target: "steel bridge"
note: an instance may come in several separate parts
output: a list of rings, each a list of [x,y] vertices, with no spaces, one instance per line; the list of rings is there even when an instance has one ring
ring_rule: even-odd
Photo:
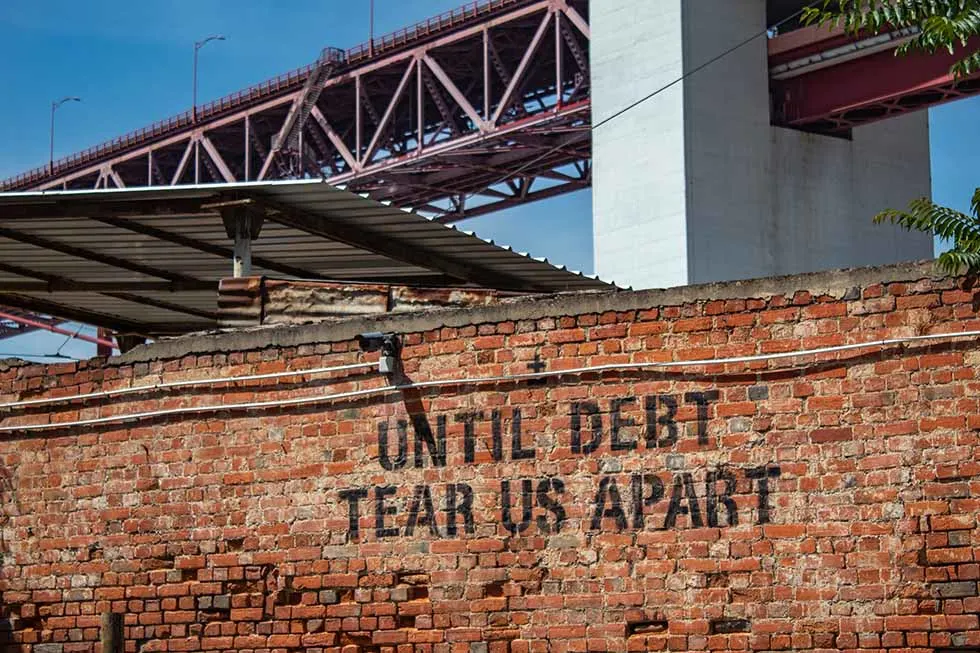
[[[589,0],[480,0],[345,51],[327,48],[318,61],[252,87],[0,183],[0,191],[39,189],[82,189],[253,181],[312,176],[448,223],[591,186],[591,136]],[[954,80],[948,75],[951,55],[896,60],[890,51],[910,35],[898,33],[856,39],[830,30],[795,28],[768,41],[773,124],[842,136],[855,126],[980,91],[978,79]],[[768,0],[770,24],[785,18],[803,6],[799,0]]]
[[[0,182],[0,191],[116,188],[236,182],[319,176],[326,181],[447,223],[590,187],[592,180],[589,0],[479,0],[349,50],[325,49],[316,62],[134,132]],[[913,34],[901,32],[854,37],[828,30],[787,25],[768,44],[772,124],[845,137],[856,126],[980,92],[980,77],[953,79],[947,72],[956,55],[893,57],[892,50]],[[32,329],[56,327],[58,319],[9,313],[0,323],[0,339]],[[802,0],[767,0],[770,25],[791,16],[803,6]]]
[[[0,190],[102,188],[260,180],[311,175],[385,201],[451,221],[587,187],[591,182],[588,0],[482,0],[346,51],[326,50],[319,61],[120,138],[0,183]]]

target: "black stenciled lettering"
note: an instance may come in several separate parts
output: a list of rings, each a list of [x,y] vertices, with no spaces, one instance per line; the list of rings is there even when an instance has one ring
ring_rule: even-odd
[[[515,524],[512,519],[511,514],[512,504],[511,499],[510,480],[501,480],[502,523],[512,534],[516,535],[521,533],[529,527],[532,518],[533,484],[531,479],[522,479],[521,486],[522,515],[520,523]]]
[[[664,496],[664,485],[660,478],[652,474],[633,474],[631,478],[631,489],[633,516],[633,529],[642,529],[645,524],[645,508],[651,506],[661,500]],[[644,488],[649,488],[648,494],[644,495]]]
[[[405,535],[410,536],[414,535],[416,526],[427,525],[431,535],[438,537],[439,533],[437,527],[434,506],[430,490],[428,485],[417,485],[410,506],[408,520],[406,527]]]
[[[689,515],[692,527],[702,527],[703,523],[692,476],[688,472],[674,476],[672,492],[665,521],[664,529],[676,527],[677,515],[682,514]],[[681,505],[686,500],[687,505]]]
[[[732,498],[736,490],[736,477],[727,467],[722,466],[716,470],[708,471],[706,479],[706,500],[707,522],[710,527],[719,527],[718,512],[719,502],[724,505],[727,512],[727,526],[738,526],[738,518],[736,502]],[[721,494],[717,493],[717,485],[720,481],[725,485]]]
[[[458,413],[455,417],[457,422],[462,422],[464,426],[464,462],[469,463],[475,462],[475,421],[483,419],[483,412]]]
[[[610,518],[615,519],[617,530],[621,531],[627,529],[627,521],[618,487],[613,477],[607,476],[601,478],[595,499],[595,506],[591,524],[591,530],[597,530],[601,528],[603,518]],[[610,507],[606,507],[608,496]]]
[[[769,488],[769,479],[779,477],[781,473],[781,469],[777,466],[764,465],[759,467],[747,469],[746,474],[747,478],[755,480],[756,491],[758,498],[758,514],[756,523],[761,524],[770,523]]]
[[[672,446],[677,442],[678,436],[678,428],[675,420],[678,408],[678,403],[675,396],[667,394],[657,395],[657,402],[659,406],[667,408],[666,413],[656,418],[656,425],[663,428],[666,432],[666,436],[657,440],[657,446],[662,448]]]
[[[571,407],[571,449],[572,453],[590,454],[597,450],[602,440],[602,422],[596,402],[587,402],[574,402]],[[582,443],[582,419],[585,415],[590,423],[592,438],[590,442]]]
[[[404,421],[400,421],[398,427],[398,438],[397,453],[394,458],[390,457],[389,452],[389,444],[388,440],[389,428],[387,421],[378,423],[378,442],[380,463],[385,470],[392,471],[400,469],[406,465],[407,459],[407,425]]]
[[[611,403],[611,450],[616,451],[632,450],[636,449],[638,444],[636,440],[628,440],[624,441],[620,439],[621,429],[625,427],[632,427],[637,425],[632,418],[625,417],[621,414],[623,406],[637,402],[634,397],[614,398]]]
[[[521,413],[520,409],[516,408],[513,410],[512,425],[512,460],[534,459],[537,451],[533,448],[525,449],[522,443],[522,426]]]
[[[388,515],[393,515],[397,513],[397,508],[392,505],[386,505],[385,498],[394,495],[398,489],[394,486],[377,486],[374,488],[375,498],[375,534],[378,539],[382,539],[386,537],[397,537],[400,530],[396,527],[385,528],[385,517]]]
[[[348,504],[349,524],[349,538],[355,540],[359,539],[359,533],[360,501],[368,496],[368,490],[364,488],[356,488],[339,491],[339,496],[342,500],[346,500]]]
[[[492,439],[492,456],[494,461],[498,462],[502,460],[503,456],[502,421],[501,412],[496,409],[492,411],[491,419]]]
[[[411,417],[415,434],[414,452],[415,456],[415,468],[423,468],[423,459],[422,448],[424,442],[435,467],[446,467],[446,415],[437,416],[437,433],[433,435],[429,421],[422,415],[414,415]]]
[[[446,491],[447,537],[453,537],[457,536],[457,517],[462,514],[465,533],[470,534],[475,533],[474,521],[472,512],[473,498],[473,489],[467,484],[461,483],[447,485]]]
[[[710,402],[719,400],[719,392],[716,390],[701,392],[690,392],[685,394],[684,399],[688,402],[694,402],[697,406],[697,427],[698,443],[702,445],[708,444],[708,409]]]
[[[647,449],[654,449],[657,445],[657,417],[656,410],[657,404],[655,395],[651,395],[644,398],[645,423],[646,424],[645,435],[645,444]]]
[[[566,518],[565,510],[558,500],[550,496],[549,492],[553,490],[556,494],[564,494],[564,482],[559,478],[542,479],[537,486],[537,502],[538,506],[550,512],[554,518],[554,525],[553,530],[547,517],[542,514],[537,517],[538,530],[545,534],[559,533]]]

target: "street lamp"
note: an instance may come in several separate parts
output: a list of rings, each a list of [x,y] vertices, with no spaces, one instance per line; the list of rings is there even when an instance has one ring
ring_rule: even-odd
[[[194,122],[197,122],[197,80],[198,58],[198,52],[203,46],[212,41],[225,41],[224,35],[212,35],[201,41],[194,42],[194,57],[193,80],[193,108],[192,113]]]
[[[57,101],[52,102],[51,109],[50,134],[49,159],[49,174],[53,174],[54,133],[55,129],[55,112],[60,106],[68,102],[81,102],[81,98],[70,96]]]

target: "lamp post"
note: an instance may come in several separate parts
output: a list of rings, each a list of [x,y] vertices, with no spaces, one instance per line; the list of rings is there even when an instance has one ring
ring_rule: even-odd
[[[373,57],[374,53],[374,0],[370,0],[370,12],[369,35],[369,56]]]
[[[49,174],[53,174],[54,133],[55,129],[55,112],[60,106],[68,102],[81,102],[81,98],[70,96],[57,101],[52,102],[51,109],[50,134],[49,155]]]
[[[203,46],[212,41],[225,41],[224,35],[212,35],[201,41],[195,41],[194,46],[193,85],[193,107],[192,112],[193,122],[197,123],[197,81],[198,59],[198,52]]]

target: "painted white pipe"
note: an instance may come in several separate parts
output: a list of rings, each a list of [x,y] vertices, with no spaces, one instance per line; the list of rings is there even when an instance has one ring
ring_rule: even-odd
[[[507,382],[599,372],[650,369],[668,369],[706,365],[745,363],[809,356],[871,348],[882,348],[906,343],[964,338],[975,338],[980,336],[980,330],[950,333],[932,334],[887,339],[797,351],[723,358],[682,361],[614,364],[510,375],[436,380],[413,383],[390,385],[339,393],[261,402],[196,406],[118,415],[74,421],[0,427],[0,433],[37,431],[97,425],[151,418],[195,414],[301,406],[386,394],[412,389],[447,386],[476,385],[498,382]]]
[[[137,386],[76,395],[4,403],[0,403],[0,409],[7,409],[66,403],[73,401],[112,397],[130,394],[178,388],[272,379],[296,376],[310,376],[342,371],[371,368],[377,368],[377,363],[360,363],[356,364],[272,373],[180,381],[150,385]]]

